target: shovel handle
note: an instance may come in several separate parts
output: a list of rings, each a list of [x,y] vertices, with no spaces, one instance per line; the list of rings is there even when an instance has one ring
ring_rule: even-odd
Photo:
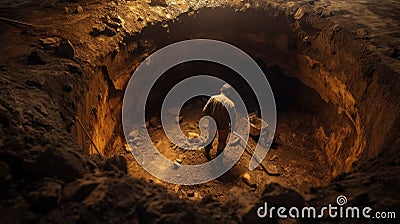
[[[232,133],[238,137],[244,142],[246,146],[245,145],[245,150],[249,155],[253,157],[253,155],[256,160],[261,166],[266,173],[268,173],[268,172],[265,166],[263,165],[262,160],[261,161],[255,153],[255,150],[250,146],[249,146],[245,140],[241,135],[234,131]],[[247,150],[248,147],[252,152],[252,153]]]

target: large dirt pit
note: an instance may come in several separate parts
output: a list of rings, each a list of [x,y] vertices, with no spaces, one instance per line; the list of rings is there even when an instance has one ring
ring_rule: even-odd
[[[349,171],[353,162],[357,161],[365,146],[360,120],[360,116],[352,95],[340,81],[330,77],[319,62],[301,53],[309,50],[308,45],[311,40],[323,45],[322,40],[309,38],[317,31],[295,20],[289,21],[282,15],[266,16],[264,10],[248,10],[244,12],[236,12],[231,9],[206,9],[198,11],[195,16],[181,15],[178,22],[161,24],[148,27],[140,35],[137,41],[127,42],[125,47],[111,59],[111,64],[104,66],[102,72],[111,78],[116,89],[114,94],[108,89],[104,94],[112,94],[113,99],[100,102],[97,109],[98,117],[94,136],[95,144],[106,154],[111,154],[126,147],[120,121],[121,107],[125,84],[137,64],[132,63],[145,56],[133,54],[143,45],[153,51],[174,42],[187,39],[199,38],[220,40],[233,44],[251,55],[263,69],[275,95],[278,113],[278,125],[276,133],[277,149],[269,152],[266,164],[275,164],[281,175],[277,177],[267,176],[261,169],[251,173],[252,178],[260,185],[267,181],[276,181],[305,193],[310,188],[328,184],[331,178],[345,171]],[[248,111],[253,113],[257,108],[257,101],[252,91],[237,74],[224,66],[205,62],[191,62],[174,67],[164,74],[154,86],[147,102],[147,120],[159,120],[159,112],[165,96],[172,87],[186,78],[201,74],[209,74],[225,80],[233,85],[245,100]],[[177,158],[183,159],[184,164],[197,164],[206,161],[200,152],[181,153],[167,140],[160,127],[155,124],[149,127],[148,131],[159,151],[173,161]],[[212,194],[218,195],[235,185],[245,187],[240,178],[246,171],[246,162],[250,159],[245,156],[232,172],[231,176],[222,182],[218,180],[203,186],[182,187],[181,193],[191,189],[199,189],[200,195]],[[183,118],[181,125],[184,134],[190,131],[199,132],[198,123],[202,115],[201,110],[206,102],[200,100],[187,103],[187,107],[180,113]],[[135,161],[129,165],[131,176],[151,178],[147,172],[140,168]],[[317,52],[319,57],[339,63],[348,63],[347,58],[342,62],[343,58]],[[121,61],[135,64],[130,68],[121,68]],[[293,32],[297,25],[298,32],[308,29],[309,36]],[[252,139],[249,144],[254,147],[256,142]],[[169,188],[177,189],[176,186],[165,184]],[[93,147],[91,143],[85,142],[86,147]],[[345,67],[354,74],[353,68]],[[95,87],[92,91],[97,91]]]
[[[271,192],[271,186],[280,186],[281,201],[293,200],[292,188],[306,204],[321,205],[332,202],[340,194],[347,194],[351,203],[386,208],[398,207],[399,191],[391,189],[397,184],[400,117],[398,49],[383,55],[382,37],[376,37],[376,43],[370,42],[371,37],[356,26],[340,26],[335,21],[348,24],[345,16],[329,20],[333,13],[327,9],[337,9],[350,6],[335,3],[328,7],[325,2],[291,4],[262,1],[223,3],[211,1],[186,8],[184,3],[167,6],[149,6],[146,2],[122,3],[107,2],[104,11],[101,3],[85,4],[85,10],[99,13],[92,17],[85,11],[76,13],[76,18],[67,24],[77,24],[75,34],[62,22],[66,18],[55,16],[53,29],[51,23],[43,16],[42,5],[32,4],[32,8],[39,7],[36,12],[25,16],[34,23],[46,24],[28,32],[26,28],[34,25],[7,19],[1,21],[19,27],[0,34],[19,48],[15,52],[4,46],[10,56],[3,67],[2,83],[9,85],[4,90],[1,111],[4,148],[1,159],[4,170],[10,170],[10,176],[3,174],[5,181],[0,182],[0,189],[6,189],[2,206],[28,210],[41,215],[27,216],[26,220],[39,220],[52,222],[57,217],[65,217],[70,222],[89,221],[91,216],[107,210],[114,211],[112,204],[118,204],[117,213],[109,212],[98,222],[113,220],[138,223],[175,222],[189,222],[189,216],[173,216],[180,211],[154,212],[155,208],[171,205],[175,208],[202,208],[197,211],[218,223],[222,219],[228,222],[254,222],[254,207]],[[274,93],[277,112],[277,125],[273,144],[263,163],[270,170],[269,174],[259,167],[251,172],[247,168],[251,157],[245,153],[237,164],[222,176],[210,182],[192,186],[172,184],[158,180],[141,167],[131,153],[125,137],[133,139],[132,153],[145,147],[139,136],[124,136],[122,124],[122,104],[126,87],[132,74],[142,61],[152,53],[170,44],[187,39],[214,39],[234,45],[250,55],[263,71]],[[244,100],[248,112],[259,111],[257,100],[249,85],[232,70],[220,64],[201,61],[195,61],[177,65],[165,72],[155,84],[147,100],[146,117],[148,126],[141,130],[132,128],[132,133],[147,131],[159,152],[172,161],[186,165],[206,163],[202,149],[195,151],[181,149],[169,141],[160,123],[160,109],[166,94],[180,81],[201,74],[215,76],[231,84]],[[204,115],[202,109],[208,98],[204,96],[193,98],[186,102],[179,112],[182,133],[200,133],[199,122]],[[51,191],[53,185],[59,189],[55,201],[37,196]],[[58,47],[63,43],[75,47],[72,57]],[[24,64],[19,71],[20,77],[12,75],[12,66]],[[25,41],[41,37],[41,44],[24,45]],[[44,190],[26,189],[22,186],[26,181]],[[258,137],[250,137],[248,143],[252,148],[256,146]],[[17,199],[15,189],[22,189],[22,202]],[[70,3],[62,2],[54,8],[72,7]],[[219,205],[208,210],[202,206],[214,202]],[[230,207],[228,215],[217,209]],[[54,143],[62,158],[53,153]],[[123,214],[129,207],[134,207],[129,215]],[[394,190],[395,194],[392,201],[387,199]],[[25,14],[15,8],[15,15]],[[13,153],[14,148],[21,148],[21,152]],[[215,155],[217,139],[211,155]],[[232,202],[232,194],[240,198]],[[130,196],[131,189],[139,195]],[[200,224],[208,219],[198,218]],[[47,13],[53,14],[49,5]],[[247,117],[239,114],[239,120]],[[40,165],[52,160],[47,166]],[[49,44],[49,35],[54,41]],[[20,34],[21,25],[25,31]],[[167,202],[160,202],[164,196]],[[38,203],[46,204],[44,209]],[[60,41],[66,38],[72,41]]]

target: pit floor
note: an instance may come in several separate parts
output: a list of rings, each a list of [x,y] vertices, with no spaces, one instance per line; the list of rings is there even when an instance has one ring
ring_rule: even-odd
[[[268,175],[260,166],[249,172],[248,167],[250,160],[250,155],[244,152],[240,159],[230,170],[220,177],[207,183],[189,186],[187,185],[177,185],[158,180],[141,167],[132,154],[127,154],[129,174],[134,177],[143,179],[160,184],[165,187],[170,191],[175,192],[181,197],[186,197],[195,200],[199,200],[206,196],[212,196],[221,201],[226,200],[226,193],[232,188],[236,186],[258,195],[263,192],[261,192],[265,183],[276,182],[296,190],[305,194],[312,187],[316,187],[328,184],[331,178],[331,169],[328,164],[326,156],[323,151],[316,145],[312,145],[313,141],[308,140],[312,137],[315,130],[309,128],[301,122],[305,115],[294,112],[288,112],[280,116],[276,132],[279,133],[278,146],[276,149],[270,149],[262,164],[268,167],[272,166],[278,171],[279,176]],[[208,161],[203,154],[203,148],[196,151],[190,150],[183,150],[173,145],[168,139],[160,125],[152,126],[150,124],[147,130],[154,144],[161,154],[172,161],[176,160],[177,158],[182,159],[182,164],[200,164]],[[201,134],[198,125],[200,118],[204,116],[201,110],[203,106],[201,102],[195,102],[194,105],[184,106],[180,114],[183,118],[180,124],[183,133],[194,132]],[[247,172],[251,178],[251,182],[258,186],[255,188],[251,187],[244,182],[242,177]],[[217,145],[217,137],[213,144],[213,149],[210,154],[214,158]],[[248,144],[254,148],[257,142],[250,136]]]

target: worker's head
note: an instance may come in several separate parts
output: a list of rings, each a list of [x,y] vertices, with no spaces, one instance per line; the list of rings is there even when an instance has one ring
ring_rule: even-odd
[[[226,95],[224,96],[229,96],[233,93],[233,89],[231,85],[227,84],[224,84],[221,88],[221,90],[220,90],[222,94]]]

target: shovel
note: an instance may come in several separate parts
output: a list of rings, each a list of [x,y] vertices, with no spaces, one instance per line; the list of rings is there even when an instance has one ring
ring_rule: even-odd
[[[236,136],[245,143],[245,150],[250,156],[254,156],[254,157],[256,160],[261,166],[264,171],[269,175],[273,175],[273,174],[269,172],[265,166],[263,165],[262,161],[257,155],[256,153],[255,155],[255,150],[249,145],[248,144],[246,140],[239,134],[237,132],[233,131],[232,134],[234,134]],[[250,149],[251,152],[250,152],[246,149]]]

